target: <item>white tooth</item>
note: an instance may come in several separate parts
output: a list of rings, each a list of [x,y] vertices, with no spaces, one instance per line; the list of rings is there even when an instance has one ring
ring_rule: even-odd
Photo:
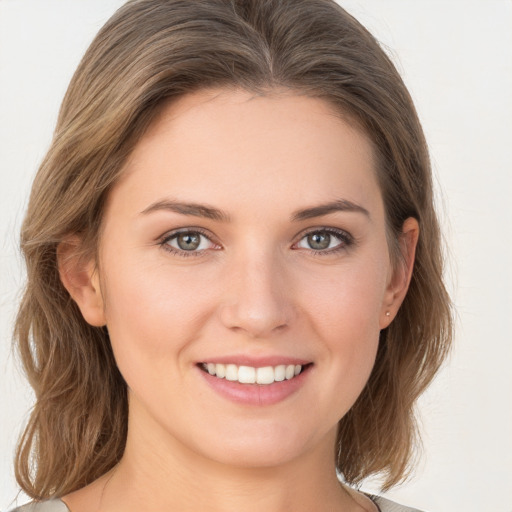
[[[244,366],[240,366],[238,369],[238,380],[240,383],[244,383],[251,384],[256,382],[256,369],[252,367]]]
[[[300,365],[295,365],[294,371],[294,375],[296,376],[301,372],[302,368],[302,366]]]
[[[256,369],[256,382],[259,384],[272,384],[274,381],[274,368],[270,366],[266,367],[261,367]]]
[[[275,381],[279,382],[284,380],[285,378],[286,366],[284,365],[278,365],[280,366],[276,366],[274,371],[275,375]]]
[[[228,364],[227,366],[226,364],[226,374],[225,376],[226,380],[233,381],[237,381],[238,379],[238,368],[236,365],[232,364]]]
[[[288,380],[294,377],[295,366],[293,365],[287,365],[286,367],[285,374],[285,378]]]
[[[224,378],[226,375],[226,366],[223,364],[216,364],[215,367],[215,372],[216,376],[220,378]]]
[[[215,375],[216,373],[216,365],[213,363],[208,363],[207,366],[207,370],[210,375]]]

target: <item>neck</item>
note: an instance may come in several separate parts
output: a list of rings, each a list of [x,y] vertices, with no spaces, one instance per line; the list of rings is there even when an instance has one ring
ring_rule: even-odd
[[[215,512],[254,512],[264,510],[268,512],[345,511],[359,510],[350,496],[340,485],[336,476],[334,461],[335,432],[329,433],[323,443],[293,459],[272,466],[258,467],[234,463],[230,465],[206,458],[190,449],[166,433],[155,434],[155,429],[148,429],[146,424],[131,421],[125,453],[117,468],[105,482],[99,510],[119,511],[152,510],[190,512],[200,510]]]

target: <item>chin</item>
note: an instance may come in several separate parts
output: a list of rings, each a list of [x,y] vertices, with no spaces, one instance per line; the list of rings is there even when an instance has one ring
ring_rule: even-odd
[[[335,436],[326,436],[324,432],[315,434],[302,431],[289,423],[285,426],[274,423],[264,425],[252,425],[253,428],[239,429],[237,433],[230,432],[220,433],[212,438],[211,442],[204,443],[204,449],[200,451],[203,456],[224,465],[241,468],[252,469],[267,469],[286,465],[304,456],[323,439],[329,441],[330,451],[334,449]],[[334,435],[337,429],[333,429]]]

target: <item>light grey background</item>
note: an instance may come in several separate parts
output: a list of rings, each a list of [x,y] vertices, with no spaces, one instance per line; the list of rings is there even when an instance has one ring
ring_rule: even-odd
[[[512,371],[512,341],[511,337],[512,297],[512,0],[340,0],[341,4],[369,28],[388,49],[412,92],[429,141],[440,195],[439,202],[450,248],[449,284],[458,310],[456,348],[450,361],[420,404],[425,453],[412,481],[389,493],[390,497],[432,512],[512,512]],[[12,506],[17,494],[12,468],[14,443],[30,408],[32,396],[10,353],[11,328],[24,272],[17,250],[17,238],[33,175],[49,144],[60,102],[78,61],[97,30],[122,2],[118,0],[0,0],[0,467],[0,511]],[[365,489],[375,489],[377,482],[369,482]]]

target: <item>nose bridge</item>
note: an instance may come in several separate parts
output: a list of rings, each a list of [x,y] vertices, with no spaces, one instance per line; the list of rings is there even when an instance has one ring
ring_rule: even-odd
[[[293,308],[286,284],[286,274],[282,259],[277,251],[269,246],[265,248],[260,245],[257,250],[248,250],[242,251],[230,262],[226,278],[226,291],[221,310],[221,319],[225,326],[231,329],[244,331],[249,337],[265,337],[277,330],[282,329],[289,324],[292,318]]]

